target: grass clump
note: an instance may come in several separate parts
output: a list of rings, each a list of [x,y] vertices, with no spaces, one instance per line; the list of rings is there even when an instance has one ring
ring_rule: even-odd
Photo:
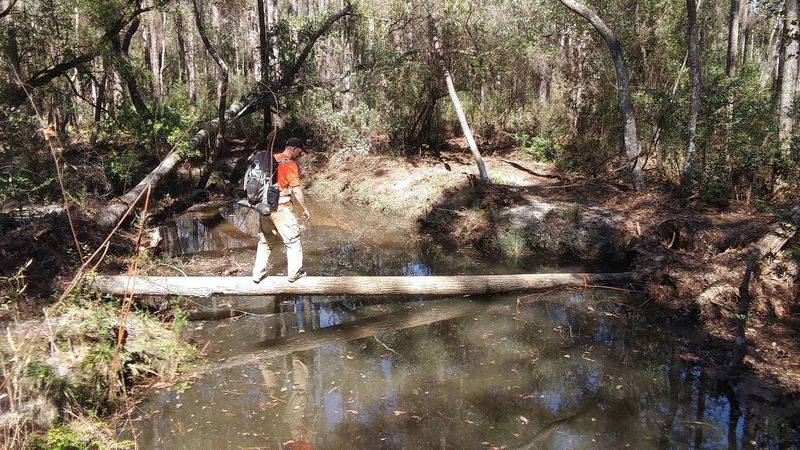
[[[86,417],[103,417],[111,414],[127,388],[149,379],[169,381],[187,372],[197,360],[197,350],[182,340],[172,324],[166,324],[144,312],[134,311],[125,318],[122,344],[117,352],[117,340],[121,324],[118,302],[83,297],[59,308],[58,313],[40,320],[17,323],[9,327],[5,342],[0,348],[0,368],[6,395],[0,402],[4,413],[0,414],[0,448],[25,447],[19,437],[19,424],[28,424],[30,431],[51,429],[46,433],[37,435],[36,440],[42,446],[33,448],[109,448],[92,443],[61,426],[65,418]],[[113,364],[116,357],[119,365]]]

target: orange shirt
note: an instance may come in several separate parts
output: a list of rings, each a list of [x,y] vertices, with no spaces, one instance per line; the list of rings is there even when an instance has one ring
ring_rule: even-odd
[[[288,187],[300,187],[300,170],[296,162],[288,159],[288,157],[282,153],[274,155],[276,159],[279,163],[277,171],[277,182],[282,194],[288,195],[289,193]],[[286,160],[286,162],[281,163],[279,162]]]

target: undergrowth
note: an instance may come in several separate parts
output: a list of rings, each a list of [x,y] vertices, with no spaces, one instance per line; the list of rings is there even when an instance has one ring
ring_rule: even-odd
[[[132,311],[126,319],[121,350],[116,356],[117,338],[121,321],[118,300],[85,292],[71,297],[67,304],[59,307],[41,320],[14,323],[9,327],[6,340],[0,347],[0,370],[2,374],[4,395],[0,399],[0,407],[7,412],[0,415],[0,445],[4,448],[60,448],[65,449],[114,448],[114,440],[103,434],[105,429],[100,421],[114,411],[129,388],[148,379],[163,381],[173,380],[188,371],[197,360],[197,351],[179,337],[179,331],[185,328],[184,323],[165,324],[143,311]],[[94,424],[75,429],[75,418]],[[119,373],[112,372],[114,357],[119,357]]]

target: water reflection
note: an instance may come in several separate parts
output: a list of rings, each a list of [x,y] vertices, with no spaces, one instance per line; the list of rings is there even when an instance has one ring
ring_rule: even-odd
[[[208,338],[213,361],[253,352],[253,346],[232,345],[236,341],[263,342],[258,346],[285,345],[288,337],[303,350],[206,374],[181,393],[164,393],[145,406],[137,440],[143,448],[310,448],[464,448],[504,447],[519,448],[778,448],[797,441],[798,433],[790,420],[752,402],[745,386],[717,387],[700,368],[675,357],[678,347],[656,327],[638,314],[627,314],[600,291],[577,303],[572,293],[555,294],[515,312],[515,297],[474,303],[448,319],[394,331],[382,328],[382,321],[399,316],[412,321],[436,308],[445,316],[459,303],[435,301],[351,308],[338,304],[311,305],[301,301],[283,306],[288,309],[275,316],[237,319],[219,329],[202,326],[192,337],[202,342]],[[370,336],[342,342],[324,339],[325,329],[348,334],[348,323],[358,323],[353,329],[375,328]]]

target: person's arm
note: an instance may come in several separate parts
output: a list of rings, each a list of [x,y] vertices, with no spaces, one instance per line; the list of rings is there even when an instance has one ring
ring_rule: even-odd
[[[303,190],[301,186],[292,187],[292,193],[300,206],[303,208],[303,216],[306,221],[310,220],[310,213],[305,202],[304,194]]]

